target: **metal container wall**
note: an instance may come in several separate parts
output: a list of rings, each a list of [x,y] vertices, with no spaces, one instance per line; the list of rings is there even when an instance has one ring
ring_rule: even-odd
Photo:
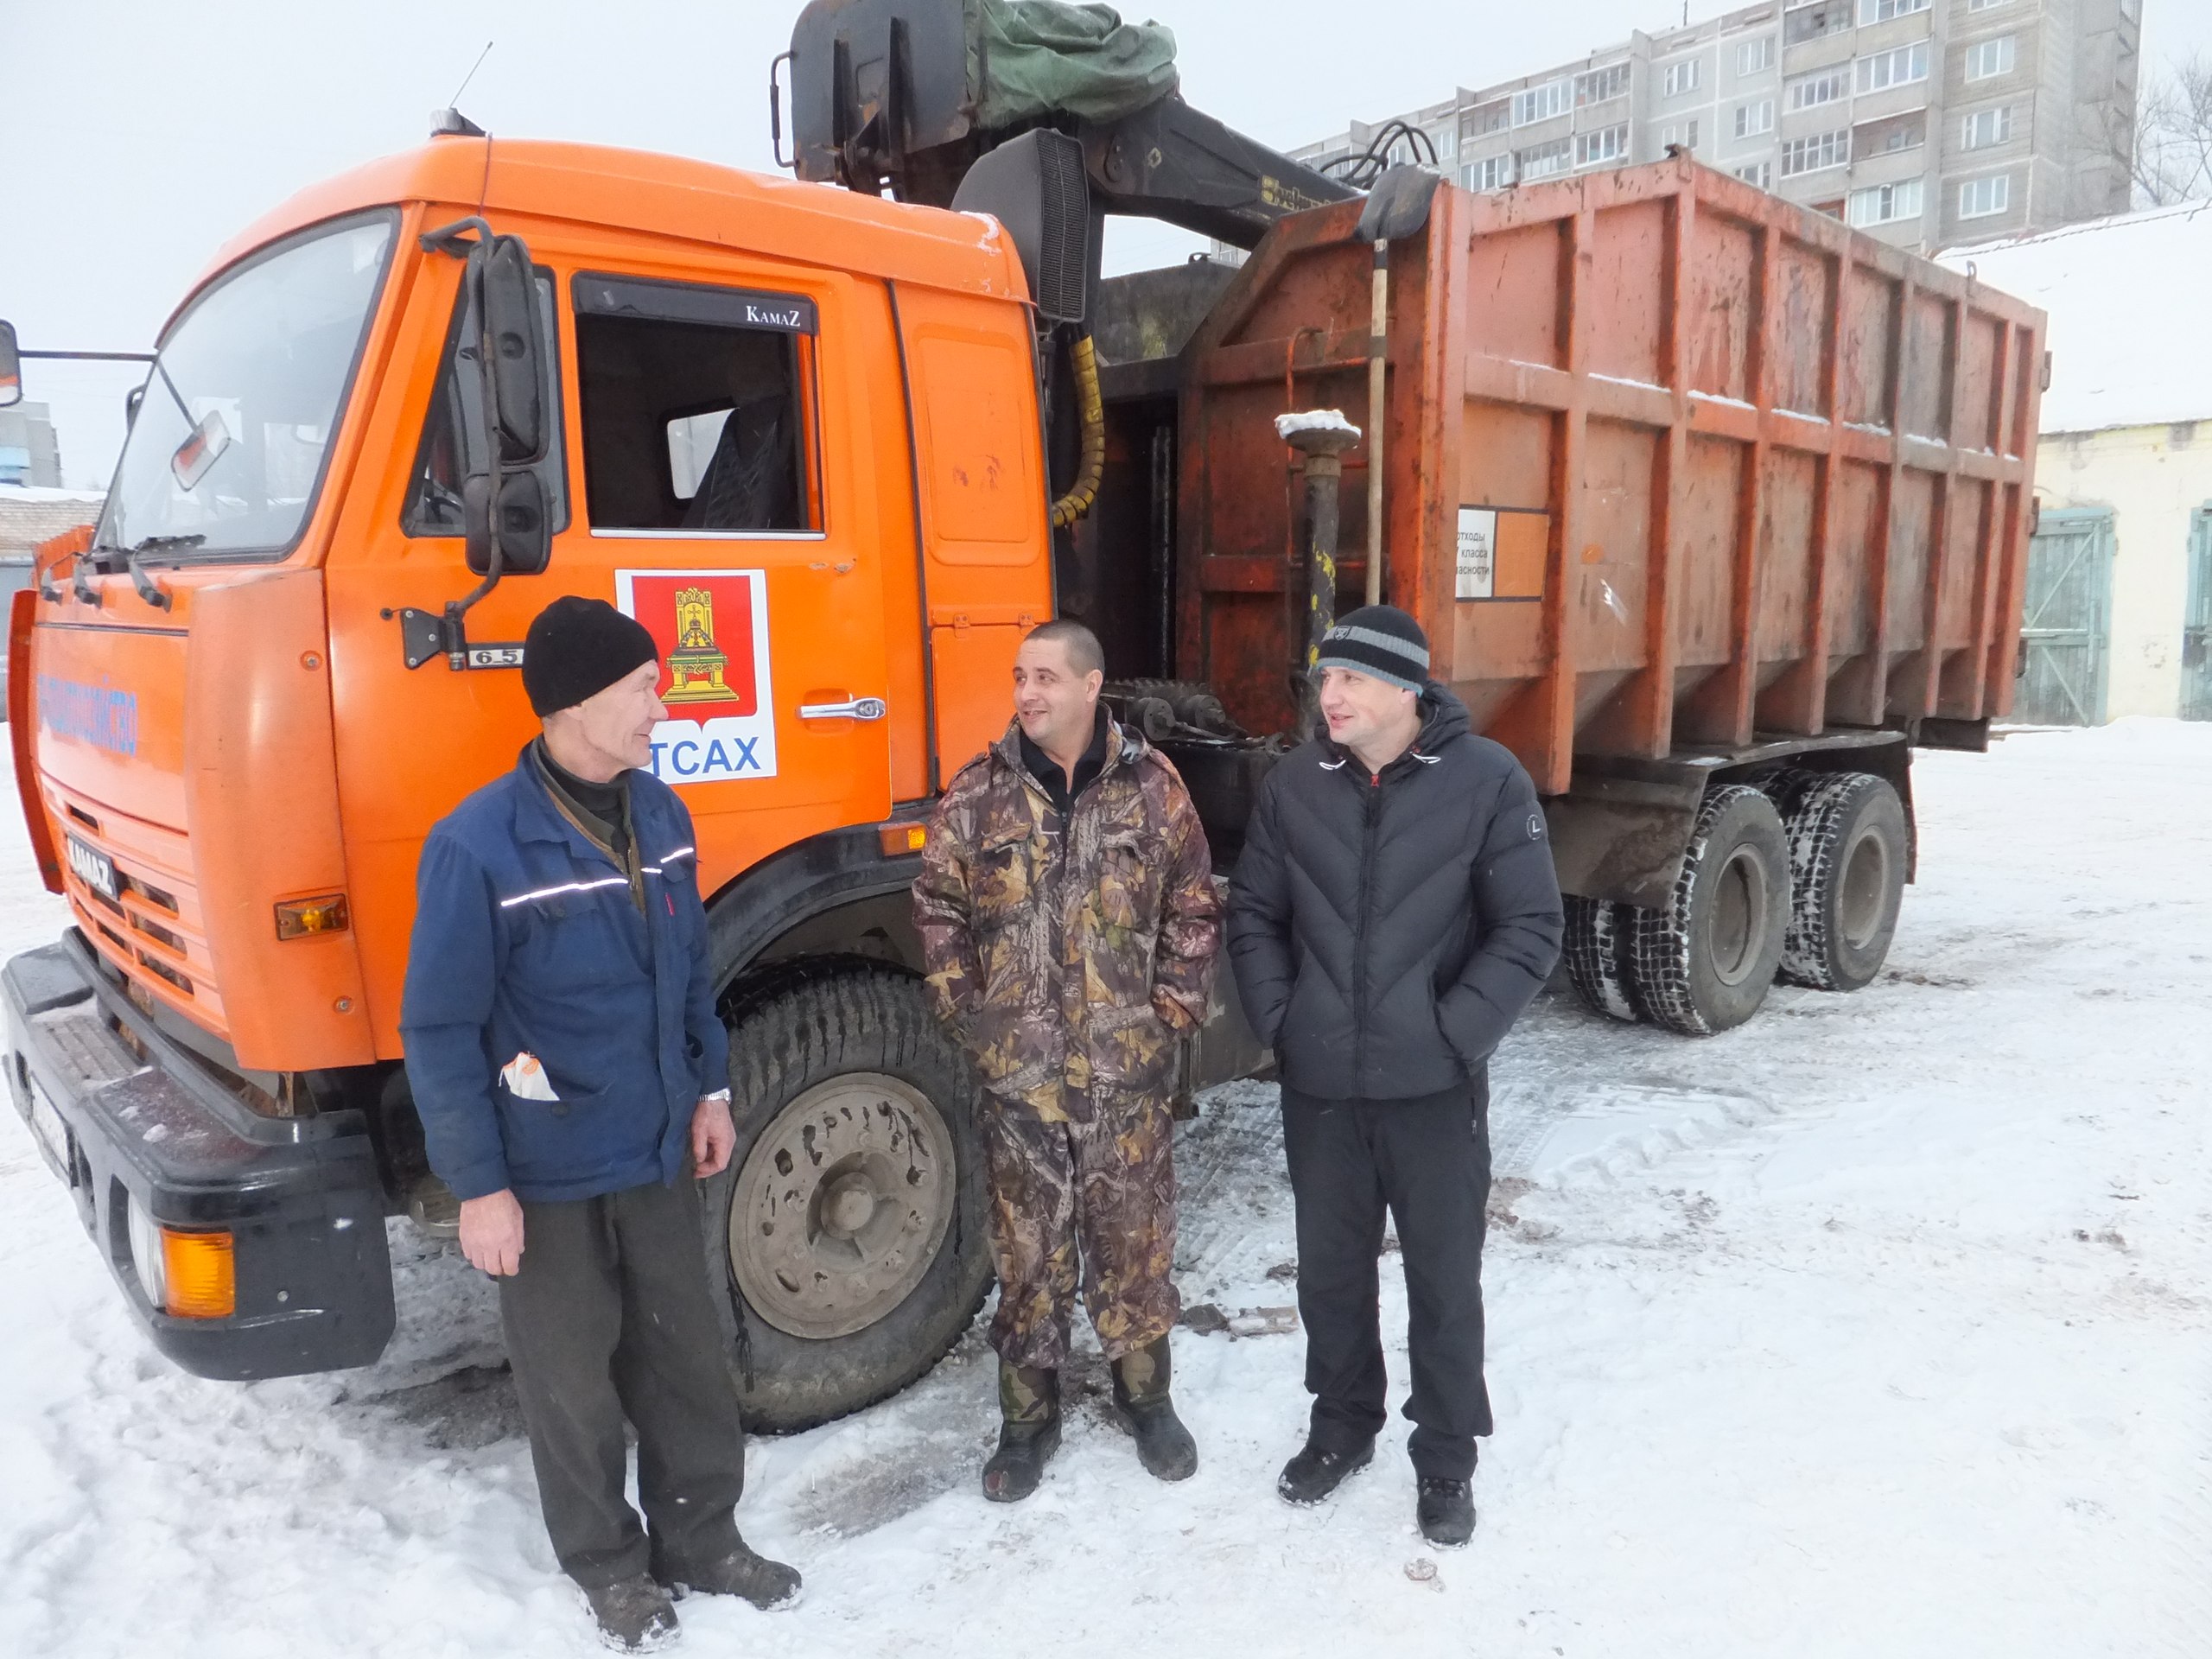
[[[1431,635],[1435,673],[1466,700],[1478,728],[1516,751],[1547,795],[1567,791],[1575,758],[1739,750],[1763,738],[2002,715],[2012,698],[2045,328],[2041,312],[1707,168],[1674,160],[1484,195],[1440,187],[1424,235],[1392,247],[1385,460],[1385,598],[1416,615]],[[1270,233],[1193,339],[1184,363],[1177,606],[1178,673],[1211,682],[1249,729],[1287,729],[1305,587],[1297,464],[1271,425],[1285,409],[1338,408],[1365,429],[1372,250],[1355,238],[1357,202],[1300,213]],[[1365,441],[1346,457],[1339,608],[1359,602],[1365,544]]]

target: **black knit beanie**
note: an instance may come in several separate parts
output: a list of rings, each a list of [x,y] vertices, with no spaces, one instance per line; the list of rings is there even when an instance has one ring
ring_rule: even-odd
[[[1423,630],[1409,614],[1387,604],[1357,607],[1338,620],[1325,634],[1319,653],[1317,669],[1336,667],[1367,674],[1397,687],[1419,694],[1426,689],[1430,663],[1428,643]]]
[[[577,704],[612,685],[659,654],[648,629],[602,600],[566,594],[554,601],[531,621],[526,637],[522,673],[524,688],[534,712],[542,717]]]

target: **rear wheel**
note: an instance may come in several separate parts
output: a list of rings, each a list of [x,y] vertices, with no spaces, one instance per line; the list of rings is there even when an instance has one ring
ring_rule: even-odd
[[[1714,789],[1702,803],[1673,895],[1662,908],[1628,910],[1630,974],[1637,1001],[1652,1022],[1687,1035],[1711,1034],[1742,1024],[1760,1007],[1779,966],[1789,906],[1789,861],[1782,819],[1770,799],[1745,785]]]
[[[1639,1016],[1631,985],[1628,951],[1630,907],[1615,901],[1567,895],[1565,900],[1564,957],[1569,977],[1580,998],[1592,1011],[1622,1021],[1635,1021]]]
[[[1872,982],[1885,962],[1900,911],[1908,859],[1907,827],[1902,802],[1888,781],[1869,772],[1805,776],[1794,791],[1786,823],[1793,894],[1781,967],[1786,980],[1814,988],[1852,992]]]
[[[972,1113],[978,1086],[963,1053],[931,1014],[918,980],[880,969],[851,966],[797,976],[749,999],[730,1016],[732,1090],[739,1138],[729,1168],[709,1183],[707,1254],[747,1424],[771,1432],[801,1429],[854,1411],[905,1387],[936,1363],[972,1322],[990,1285],[982,1151]]]

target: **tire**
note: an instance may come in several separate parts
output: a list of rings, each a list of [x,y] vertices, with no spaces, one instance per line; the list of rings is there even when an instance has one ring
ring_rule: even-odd
[[[728,1168],[706,1184],[706,1255],[747,1427],[768,1433],[800,1430],[851,1413],[904,1389],[931,1368],[971,1325],[991,1285],[984,1156],[973,1112],[979,1086],[963,1052],[929,1011],[920,981],[892,970],[842,963],[798,969],[726,1008],[737,1141]]]
[[[1671,901],[1663,907],[1628,911],[1630,976],[1635,997],[1649,1020],[1684,1035],[1708,1035],[1741,1025],[1760,1007],[1779,966],[1789,912],[1789,852],[1783,822],[1772,801],[1757,789],[1723,785],[1702,802]]]
[[[1632,907],[1617,902],[1567,895],[1565,899],[1565,935],[1563,954],[1571,982],[1585,1004],[1593,1012],[1621,1021],[1636,1021],[1640,1016],[1631,982],[1627,946],[1631,931],[1629,921]]]
[[[1791,872],[1792,903],[1780,969],[1786,981],[1812,988],[1848,992],[1861,988],[1879,975],[1893,938],[1903,897],[1908,859],[1908,830],[1902,801],[1887,780],[1869,772],[1808,774],[1794,791],[1785,823]]]

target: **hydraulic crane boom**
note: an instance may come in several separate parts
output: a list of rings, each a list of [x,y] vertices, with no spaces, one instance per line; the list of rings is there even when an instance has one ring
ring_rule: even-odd
[[[795,149],[789,162],[799,177],[948,207],[969,169],[985,153],[1027,131],[1047,127],[1078,141],[1092,206],[1104,213],[1154,218],[1249,249],[1283,215],[1360,194],[1235,131],[1185,103],[1176,90],[1170,39],[1154,26],[1102,28],[1071,7],[1064,29],[1047,31],[1033,7],[1007,6],[1003,0],[813,0],[796,22],[790,54]]]

